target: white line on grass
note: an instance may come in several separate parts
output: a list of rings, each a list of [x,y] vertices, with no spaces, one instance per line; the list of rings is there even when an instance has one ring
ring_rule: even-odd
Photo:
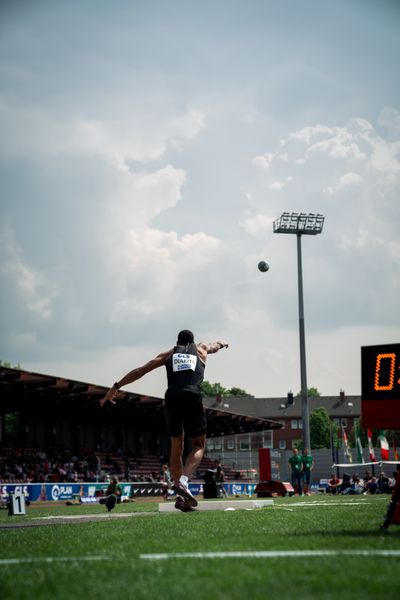
[[[46,562],[44,563],[63,562],[100,561],[105,560],[110,560],[113,558],[110,556],[102,555],[94,556],[64,557],[46,557],[24,558],[18,558],[0,559],[0,565],[22,564],[33,563],[39,563]]]
[[[31,517],[32,520],[60,520],[58,521],[67,520],[91,520],[102,519],[125,518],[134,516],[138,513],[129,512],[125,513],[119,512],[121,513],[102,513],[74,515],[51,515],[40,517]],[[139,514],[152,514],[142,512],[144,513]]]
[[[212,559],[217,558],[269,558],[292,557],[301,557],[344,556],[364,556],[385,557],[392,556],[396,557],[400,556],[400,550],[289,550],[287,551],[243,551],[221,552],[197,552],[175,553],[145,554],[140,554],[138,558],[150,560],[162,560],[180,558]]]
[[[312,502],[301,502],[294,504],[290,504],[291,508],[294,508],[306,506],[324,506],[328,507],[333,506],[345,506],[366,505],[365,501],[361,501],[329,502],[324,502],[318,501]],[[275,506],[272,508],[282,508],[279,506]]]

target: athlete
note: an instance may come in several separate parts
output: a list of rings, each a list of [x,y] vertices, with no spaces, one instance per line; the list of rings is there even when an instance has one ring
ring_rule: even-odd
[[[141,367],[134,369],[114,384],[100,402],[101,407],[108,401],[115,404],[115,399],[120,388],[136,381],[152,370],[162,366],[166,367],[168,387],[165,393],[165,409],[167,425],[171,443],[170,467],[177,499],[175,507],[184,512],[190,511],[197,505],[197,501],[190,492],[188,485],[189,478],[196,470],[204,455],[206,438],[206,419],[202,401],[202,396],[200,386],[203,381],[206,362],[208,354],[213,354],[224,348],[228,348],[228,343],[224,341],[219,341],[208,343],[195,343],[193,333],[189,330],[181,330],[178,335],[176,345],[171,349],[161,353]],[[184,466],[182,462],[185,432],[191,441],[191,451],[187,457]]]

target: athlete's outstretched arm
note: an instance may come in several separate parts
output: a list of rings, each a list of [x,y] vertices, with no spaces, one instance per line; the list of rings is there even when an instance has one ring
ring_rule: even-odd
[[[228,348],[229,344],[225,341],[215,341],[217,342],[204,343],[200,344],[206,351],[208,354],[215,353],[222,349],[223,348]]]
[[[102,406],[108,401],[114,404],[116,403],[114,399],[116,396],[120,388],[134,382],[141,378],[147,373],[155,369],[164,365],[173,352],[173,349],[161,353],[151,360],[142,366],[134,369],[128,373],[111,387],[105,396],[100,401],[100,406]]]
[[[199,343],[197,346],[200,356],[204,362],[206,358],[207,354],[211,354],[217,352],[223,348],[228,348],[229,344],[225,341],[215,341],[217,342],[205,343]]]

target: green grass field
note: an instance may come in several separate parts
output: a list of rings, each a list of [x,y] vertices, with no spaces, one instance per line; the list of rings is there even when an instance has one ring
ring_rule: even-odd
[[[385,532],[380,529],[389,500],[389,496],[333,497],[316,496],[303,498],[274,498],[274,506],[250,511],[222,511],[189,513],[157,514],[158,503],[139,502],[117,506],[114,512],[150,512],[155,513],[104,521],[61,524],[0,530],[0,598],[6,600],[21,599],[108,599],[114,598],[139,599],[209,599],[332,598],[400,598],[400,526],[393,525]],[[103,506],[68,507],[59,505],[48,508],[29,507],[27,517],[9,517],[5,511],[0,511],[0,522],[29,522],[32,518],[60,515],[92,514],[105,511]],[[314,556],[233,556],[229,554],[256,551],[318,551]],[[206,552],[224,552],[222,556],[200,556]],[[320,550],[333,551],[332,555],[318,556]],[[169,556],[198,552],[198,556]],[[397,551],[391,555],[376,554],[388,550]],[[153,554],[168,555],[158,559],[147,556]],[[363,550],[363,555],[350,553]]]

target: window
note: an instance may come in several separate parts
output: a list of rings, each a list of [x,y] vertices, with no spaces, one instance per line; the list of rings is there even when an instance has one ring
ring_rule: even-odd
[[[230,450],[234,450],[235,448],[235,440],[227,440],[227,449]]]
[[[220,450],[222,447],[221,439],[215,439],[215,448],[216,450]]]
[[[240,450],[242,451],[246,451],[250,449],[249,439],[248,438],[246,439],[241,439],[240,442]]]
[[[284,440],[279,440],[279,449],[281,450],[285,450],[286,448],[286,441]]]
[[[207,449],[209,450],[213,450],[214,448],[214,440],[210,439],[208,439],[207,442]]]
[[[298,423],[297,419],[292,419],[291,422],[291,429],[297,429],[298,427]]]
[[[348,424],[347,422],[347,418],[341,418],[341,426],[345,427],[346,429]]]
[[[301,419],[298,420],[298,425],[299,429],[303,429],[303,423]]]

